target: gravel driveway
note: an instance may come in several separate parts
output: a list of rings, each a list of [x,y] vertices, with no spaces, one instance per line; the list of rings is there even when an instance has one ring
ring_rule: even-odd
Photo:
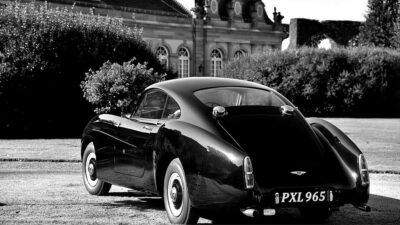
[[[0,162],[0,224],[166,224],[168,221],[161,198],[155,197],[148,197],[138,192],[131,192],[126,189],[118,187],[112,187],[110,195],[101,197],[88,195],[82,182],[80,171],[80,163],[30,162]],[[344,206],[339,212],[335,212],[326,224],[400,224],[400,175],[386,174],[371,174],[371,198],[369,204],[372,208],[372,212],[368,213],[360,211],[351,206]],[[296,224],[301,223],[297,210],[287,210],[278,213],[276,217],[268,218],[257,222],[266,223]],[[201,219],[200,223],[211,223],[209,220]]]

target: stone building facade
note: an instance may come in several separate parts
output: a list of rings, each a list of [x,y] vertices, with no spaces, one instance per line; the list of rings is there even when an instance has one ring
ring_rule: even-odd
[[[125,25],[143,28],[142,38],[148,42],[156,55],[165,66],[177,72],[180,77],[199,76],[219,76],[223,67],[228,61],[243,55],[256,53],[271,48],[281,48],[282,40],[286,37],[281,22],[283,17],[275,11],[273,15],[273,21],[267,16],[264,3],[260,0],[195,0],[195,6],[192,13],[175,0],[48,0],[49,4],[56,6],[70,6],[74,3],[74,10],[90,13],[124,18]]]

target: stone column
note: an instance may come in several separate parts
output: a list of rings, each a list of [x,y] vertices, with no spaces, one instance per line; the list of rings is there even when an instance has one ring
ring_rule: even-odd
[[[204,27],[204,21],[201,19],[194,19],[193,24],[193,44],[192,69],[192,76],[204,76],[205,63],[204,62],[204,55],[205,45],[204,47],[205,41],[205,35],[206,35]]]

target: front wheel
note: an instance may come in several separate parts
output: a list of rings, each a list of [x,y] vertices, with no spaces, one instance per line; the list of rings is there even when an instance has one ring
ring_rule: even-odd
[[[176,158],[177,159],[172,160],[167,169],[164,180],[163,191],[163,195],[164,203],[167,213],[169,219],[171,223],[178,224],[194,224],[198,222],[199,217],[191,205],[191,203],[188,192],[187,183],[185,178],[185,174],[181,164],[180,160]]]
[[[96,173],[96,157],[94,145],[93,143],[89,143],[86,147],[82,158],[82,174],[84,183],[87,190],[90,194],[95,195],[104,195],[108,193],[111,187],[111,184],[101,181],[97,178]]]

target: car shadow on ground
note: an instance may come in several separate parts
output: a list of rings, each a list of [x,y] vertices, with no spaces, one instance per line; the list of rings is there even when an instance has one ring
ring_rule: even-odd
[[[368,205],[371,207],[371,212],[364,212],[357,209],[351,205],[346,205],[340,208],[340,210],[333,212],[332,216],[322,224],[353,224],[357,225],[372,224],[400,224],[400,200],[377,195],[371,195]],[[234,224],[310,224],[310,221],[303,220],[298,209],[293,208],[278,210],[276,215],[272,217],[263,217],[255,219],[241,216],[239,217],[233,217],[231,215],[225,219],[221,217],[219,221],[214,221],[214,224],[221,224],[225,223]],[[145,193],[137,192],[117,192],[115,193],[110,193],[109,196],[126,197],[132,197],[132,199],[117,200],[113,202],[100,204],[101,206],[114,207],[126,207],[143,211],[165,211],[162,197],[148,197]]]
[[[114,193],[110,193],[106,196],[105,197],[109,196],[116,197],[132,197],[132,199],[128,199],[118,200],[112,202],[102,203],[98,204],[101,206],[114,207],[123,207],[132,208],[137,210],[146,211],[153,210],[162,211],[164,210],[164,206],[162,198],[160,197],[149,196],[148,194],[139,192],[112,192]]]
[[[115,201],[114,204],[120,206],[131,207],[140,210],[153,210],[164,211],[164,205],[163,200],[159,197],[141,197],[137,199],[139,200],[129,200]]]
[[[7,205],[4,203],[2,203],[0,202],[0,207],[3,206]]]
[[[357,209],[350,205],[342,206],[339,211],[333,212],[332,216],[322,224],[358,224],[362,225],[367,224],[400,224],[400,200],[377,195],[371,195],[368,205],[371,206],[371,212],[364,212]],[[132,197],[135,199],[118,200],[111,203],[100,204],[113,207],[127,207],[143,211],[165,211],[162,197],[146,197],[141,192],[129,192],[127,193],[110,193],[116,196]],[[226,223],[233,224],[310,224],[310,221],[303,220],[298,209],[294,208],[290,208],[288,209],[282,209],[277,211],[277,215],[272,217],[263,217],[255,219],[253,218],[239,217],[232,221],[232,217],[226,219]],[[215,222],[215,224],[225,223],[224,218]]]
[[[107,196],[124,197],[149,197],[149,194],[143,192],[135,191],[130,191],[130,190],[126,192],[111,192],[107,194]]]
[[[376,195],[371,195],[368,205],[371,206],[371,212],[366,212],[358,210],[351,205],[347,205],[343,207],[338,211],[334,212],[330,218],[322,224],[352,224],[356,225],[373,224],[400,224],[400,200]],[[278,210],[276,216],[270,217],[264,217],[256,219],[248,218],[244,218],[234,221],[229,221],[230,224],[234,223],[239,224],[310,224],[310,221],[303,220],[298,209],[290,209]],[[219,220],[217,223],[221,223]]]

